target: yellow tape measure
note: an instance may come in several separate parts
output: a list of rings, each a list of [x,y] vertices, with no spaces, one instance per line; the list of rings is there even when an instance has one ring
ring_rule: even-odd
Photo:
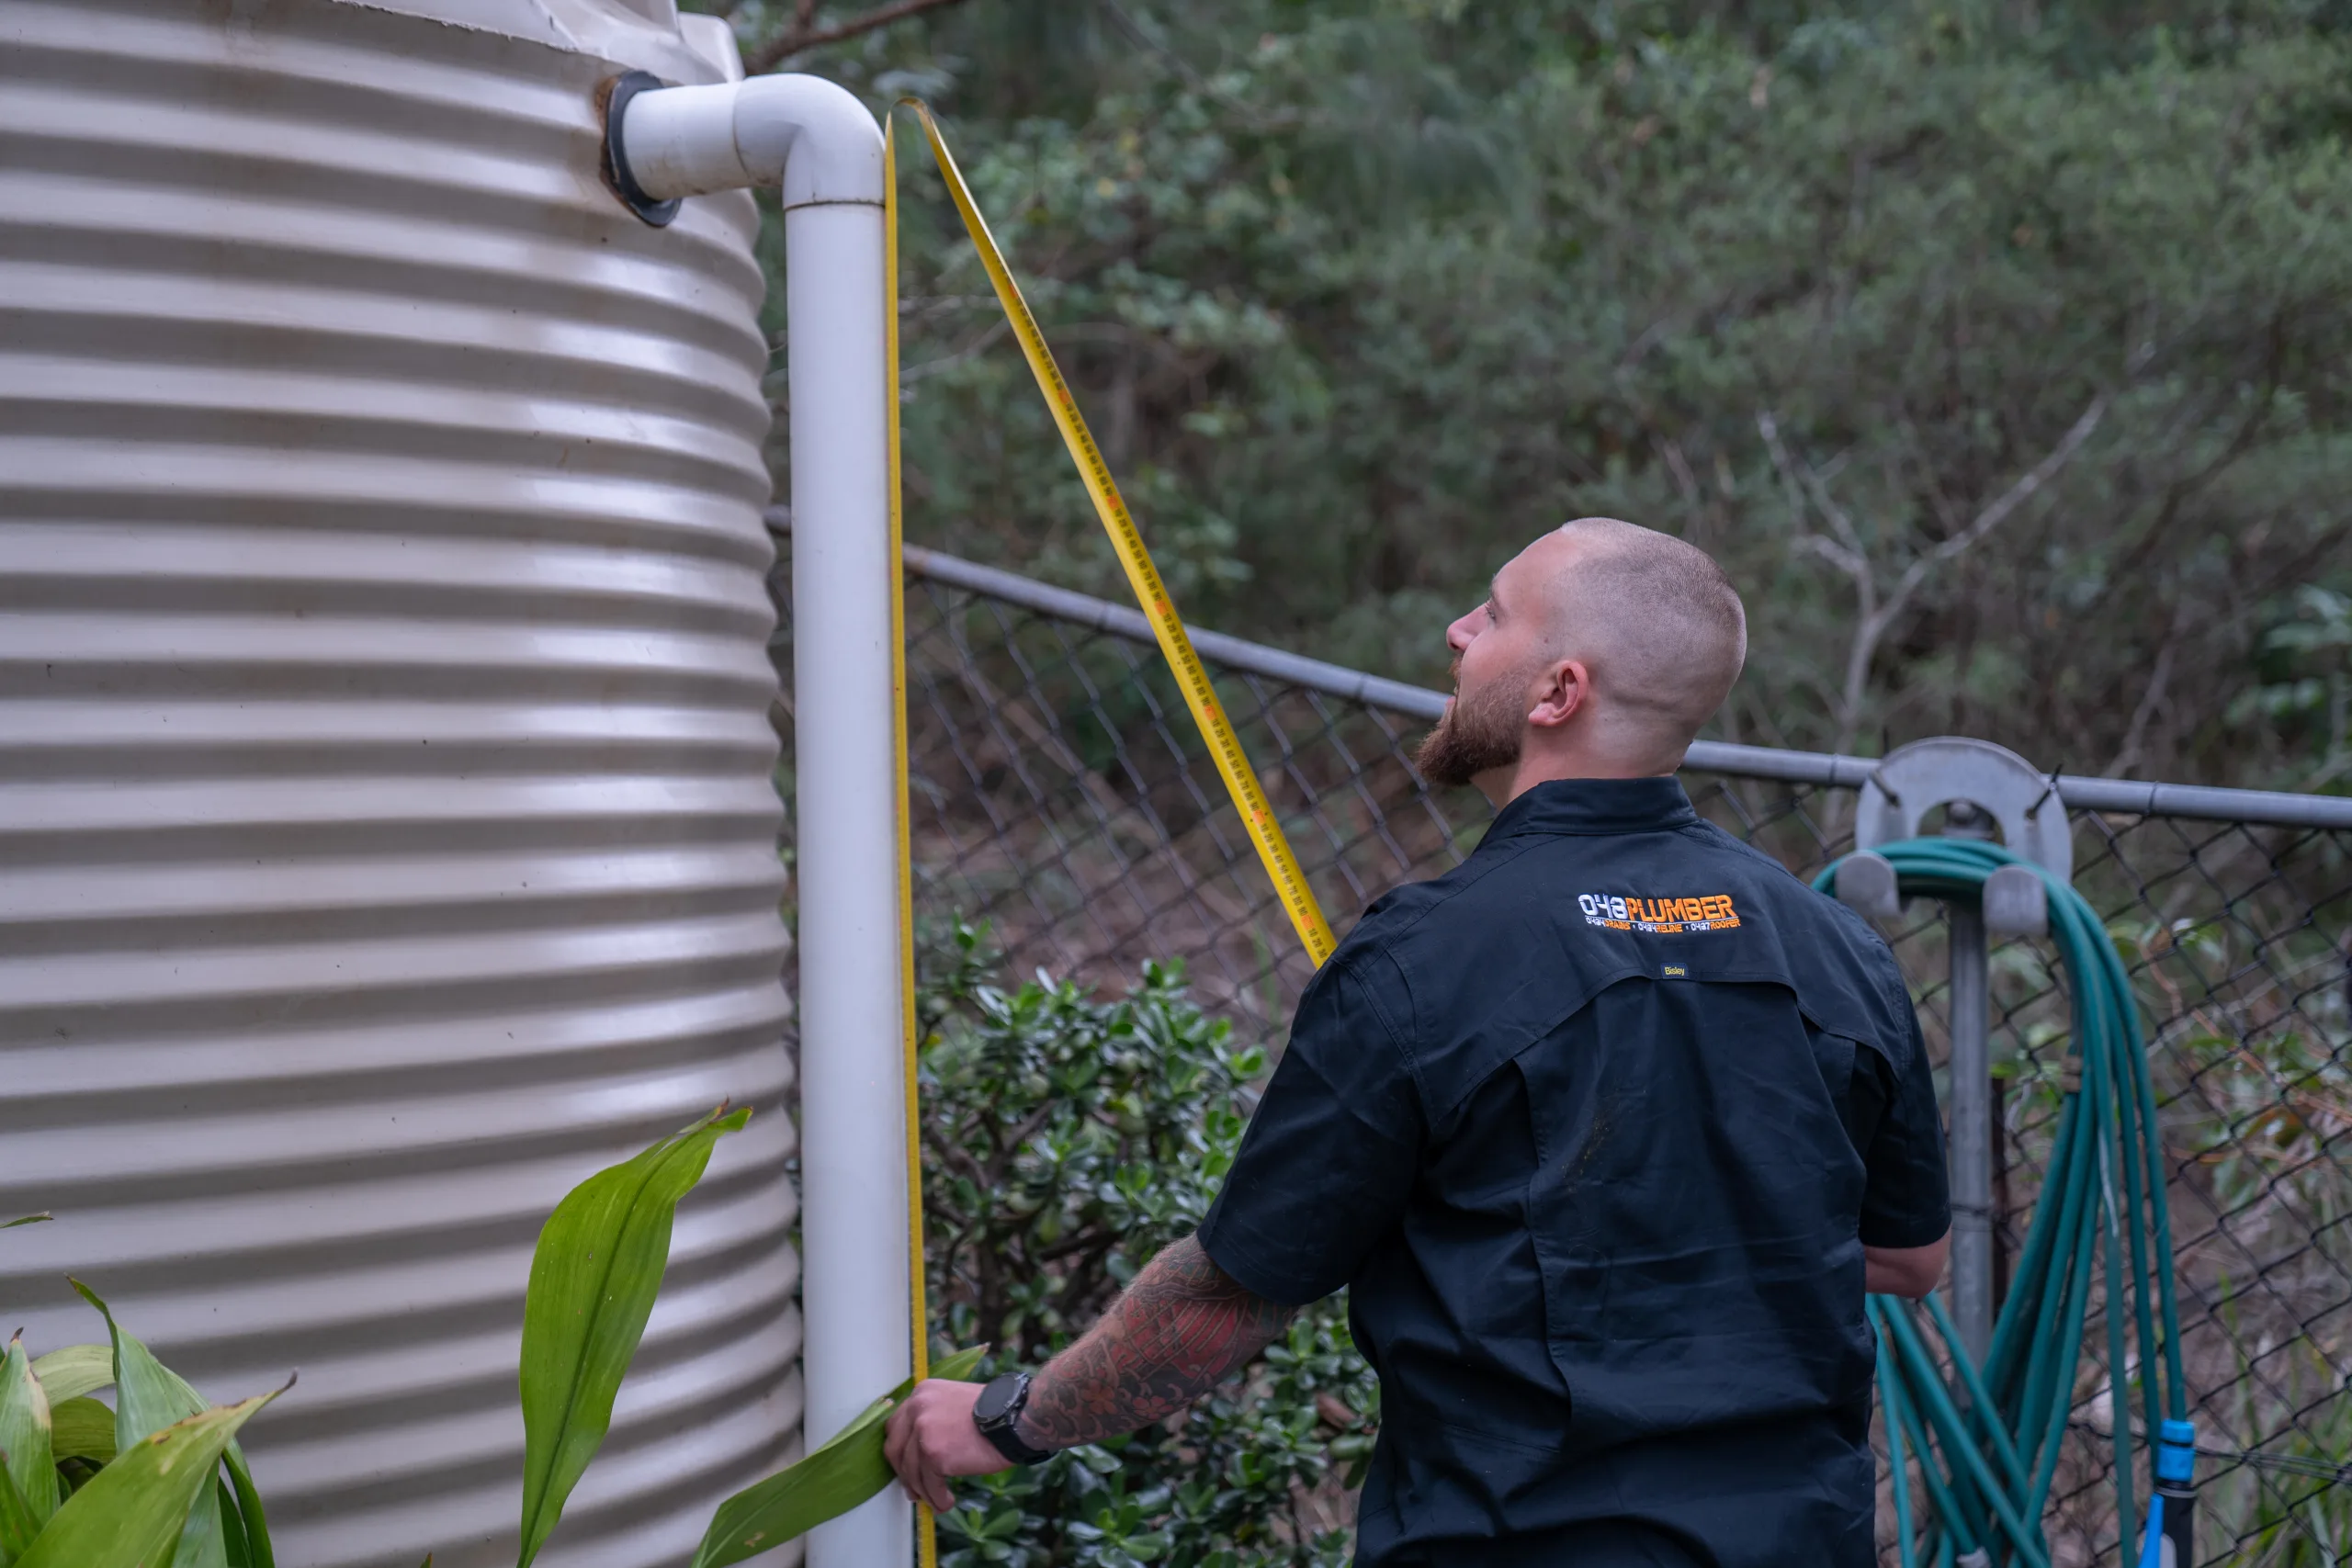
[[[895,795],[898,807],[899,899],[909,1228],[912,1376],[919,1382],[929,1375],[929,1337],[920,1130],[919,1054],[921,1045],[914,953],[907,679],[905,651],[899,388],[897,194],[894,129],[885,121],[885,264],[887,433],[890,585]],[[931,1508],[917,1503],[917,1558],[920,1568],[936,1568],[936,1526]]]
[[[955,204],[1130,582],[1280,900],[1312,960],[1319,966],[1337,942],[1310,889],[1104,461],[1042,334],[926,105],[910,97],[903,100],[919,117]]]

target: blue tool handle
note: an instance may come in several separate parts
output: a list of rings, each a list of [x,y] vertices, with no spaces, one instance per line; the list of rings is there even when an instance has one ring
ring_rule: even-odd
[[[2190,1422],[2167,1419],[2161,1424],[2154,1464],[2156,1485],[2139,1568],[2191,1568],[2196,1562],[2193,1524],[2195,1501],[2193,1483],[2195,1427]]]

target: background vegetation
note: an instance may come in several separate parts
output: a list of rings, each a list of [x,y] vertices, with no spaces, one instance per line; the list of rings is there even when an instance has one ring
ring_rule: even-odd
[[[1563,515],[1609,511],[1680,533],[1722,556],[1747,593],[1757,635],[1748,674],[1716,729],[1727,739],[1873,752],[1929,733],[1981,734],[2069,771],[2341,791],[2352,781],[2352,6],[2338,0],[1892,0],[1879,5],[1533,0],[699,0],[730,15],[754,64],[821,71],[885,107],[909,91],[934,103],[1191,619],[1426,683],[1444,677],[1440,631],[1506,555]],[[2198,1385],[2222,1441],[2270,1450],[2208,1484],[2207,1531],[2233,1562],[2335,1562],[2346,1534],[2341,1353],[2322,1325],[2336,1303],[2337,1102],[2306,1093],[2341,1075],[2336,851],[2268,866],[2284,903],[2312,911],[2311,953],[2196,970],[2200,912],[2260,883],[2267,843],[2245,835],[2143,897],[2168,923],[2123,938],[2174,956],[2150,1015],[2198,1073],[2177,1128],[2199,1162]],[[1213,1192],[1247,1072],[1226,1040],[1153,978],[1123,1002],[933,975],[931,1201],[944,1344],[989,1337],[1028,1362],[1057,1344]],[[1311,1562],[1339,1548],[1318,1504],[1345,1482],[1370,1397],[1333,1316],[1175,1427],[1008,1480],[944,1537],[962,1563]],[[906,159],[905,410],[911,537],[1116,598],[1125,589],[937,183],[919,151]],[[1020,1187],[1010,1211],[984,1211],[963,1157]],[[1122,1063],[1141,1042],[1191,1066],[1167,1086]],[[2113,1525],[2086,1473],[2081,1539]],[[2300,1260],[2279,1289],[2273,1242]]]
[[[1083,1330],[1159,1247],[1196,1228],[1239,1145],[1247,1085],[1264,1072],[1264,1051],[1235,1043],[1229,1022],[1205,1014],[1184,991],[1181,967],[1150,964],[1123,998],[1101,999],[1047,976],[1007,987],[975,931],[959,923],[928,960],[922,990],[926,1236],[936,1344],[992,1344],[995,1357],[981,1372],[1037,1365]],[[1179,1416],[1134,1436],[959,1486],[960,1506],[939,1521],[944,1568],[1337,1568],[1348,1560],[1353,1507],[1344,1492],[1360,1481],[1378,1420],[1377,1384],[1347,1334],[1344,1297],[1310,1306],[1265,1356]]]
[[[1871,751],[1927,733],[1984,734],[2052,767],[2226,782],[2339,787],[2352,763],[2346,709],[2352,468],[2352,8],[2336,0],[1926,0],[1849,6],[1711,0],[923,0],[887,6],[700,0],[731,17],[751,57],[843,79],[877,105],[915,91],[936,104],[1193,619],[1428,682],[1444,673],[1440,631],[1510,550],[1561,516],[1606,510],[1681,533],[1722,555],[1749,595],[1757,652],[1720,732],[1741,740]],[[910,158],[906,332],[910,527],[916,539],[1112,592],[1114,570],[933,175]]]

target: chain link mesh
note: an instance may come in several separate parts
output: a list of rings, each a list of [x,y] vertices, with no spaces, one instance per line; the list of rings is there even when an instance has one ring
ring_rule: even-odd
[[[2131,972],[2148,1025],[2166,1152],[2188,1381],[2199,1437],[2199,1562],[2304,1567],[2352,1560],[2352,833],[2078,812],[2076,886],[2101,913]],[[972,592],[910,578],[907,597],[914,856],[919,922],[985,921],[1016,974],[1040,969],[1108,989],[1125,986],[1146,958],[1184,960],[1197,996],[1244,1032],[1276,1041],[1311,971],[1155,649]],[[1422,721],[1213,665],[1220,694],[1335,931],[1343,931],[1386,888],[1451,868],[1474,849],[1492,813],[1472,791],[1432,789],[1409,763]],[[2064,976],[2048,943],[2018,939],[1992,953],[1998,1289],[2039,1193],[2058,1112],[2068,1024]],[[1684,778],[1701,812],[1807,877],[1850,847],[1852,792],[1692,772]],[[2048,1525],[2054,1565],[2115,1562],[2119,1537],[2109,1483],[2110,1400],[2102,1335],[2090,1335]],[[1890,936],[1909,976],[1939,1069],[1947,1047],[1944,926],[1939,906],[1915,900]],[[1890,1564],[1892,1510],[1879,1511]]]

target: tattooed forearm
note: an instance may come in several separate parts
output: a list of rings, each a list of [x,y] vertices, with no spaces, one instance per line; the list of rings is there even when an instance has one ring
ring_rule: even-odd
[[[1134,1430],[1179,1411],[1261,1351],[1284,1330],[1295,1312],[1248,1292],[1220,1269],[1189,1236],[1160,1252],[1088,1334],[1037,1372],[1018,1430],[1035,1447],[1058,1449],[1093,1442]]]

